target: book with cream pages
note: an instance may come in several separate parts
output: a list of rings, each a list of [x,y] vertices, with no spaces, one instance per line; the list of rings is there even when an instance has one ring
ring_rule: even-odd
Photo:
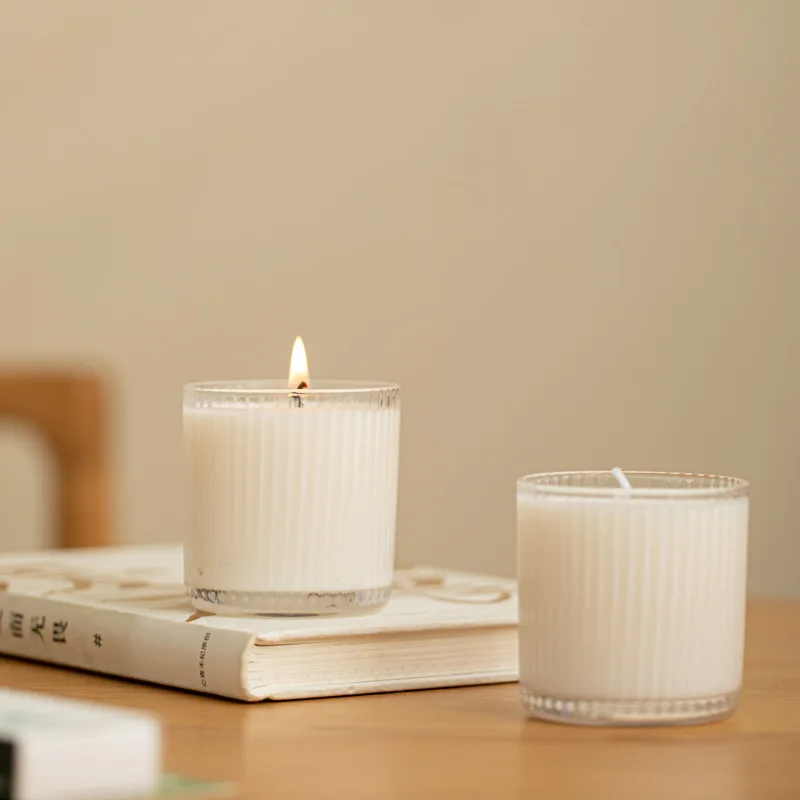
[[[351,617],[229,617],[206,614],[191,608],[183,585],[181,547],[160,546],[40,551],[0,555],[0,653],[247,701],[293,699],[517,681],[517,585],[510,579],[423,567],[396,570],[391,601],[378,613]]]

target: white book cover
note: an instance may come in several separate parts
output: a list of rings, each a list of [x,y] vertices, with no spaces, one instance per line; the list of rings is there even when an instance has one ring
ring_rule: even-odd
[[[517,680],[517,599],[514,580],[421,567],[397,570],[390,603],[379,613],[354,617],[224,617],[197,612],[188,602],[182,580],[182,548],[166,546],[41,551],[0,555],[0,652],[7,654],[243,700],[287,699],[512,681]]]

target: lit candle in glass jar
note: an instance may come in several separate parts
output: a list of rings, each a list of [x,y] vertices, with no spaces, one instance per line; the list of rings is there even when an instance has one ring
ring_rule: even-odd
[[[336,614],[375,611],[387,602],[392,584],[398,475],[400,419],[399,386],[345,381],[310,381],[303,342],[298,338],[293,351],[289,381],[261,380],[189,384],[184,390],[184,434],[189,473],[192,522],[185,549],[185,581],[195,608],[222,614]]]

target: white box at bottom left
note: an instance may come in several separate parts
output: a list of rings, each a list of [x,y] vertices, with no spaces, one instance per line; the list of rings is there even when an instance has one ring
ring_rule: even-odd
[[[15,800],[113,800],[119,798],[145,797],[156,792],[161,773],[161,727],[157,718],[141,713],[118,709],[94,703],[69,700],[38,693],[31,693],[2,688],[0,692],[0,797]]]

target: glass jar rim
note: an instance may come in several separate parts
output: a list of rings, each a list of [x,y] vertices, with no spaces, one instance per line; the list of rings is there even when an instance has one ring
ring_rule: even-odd
[[[745,497],[749,495],[749,482],[739,478],[701,473],[645,471],[637,470],[625,471],[625,475],[632,484],[632,489],[622,488],[610,470],[586,470],[527,474],[518,479],[517,486],[520,494],[556,497],[626,499],[634,501],[648,499],[692,499]],[[597,479],[597,485],[576,484],[568,485],[556,483],[560,479],[588,479]],[[635,486],[638,479],[657,485]],[[664,485],[658,486],[661,481]]]
[[[401,389],[398,384],[374,381],[327,379],[314,379],[309,387],[300,390],[288,387],[285,379],[248,379],[242,380],[203,381],[184,384],[184,391],[217,394],[257,395],[268,396],[286,396],[300,393],[305,396],[320,395],[340,395],[358,393],[378,393]]]

